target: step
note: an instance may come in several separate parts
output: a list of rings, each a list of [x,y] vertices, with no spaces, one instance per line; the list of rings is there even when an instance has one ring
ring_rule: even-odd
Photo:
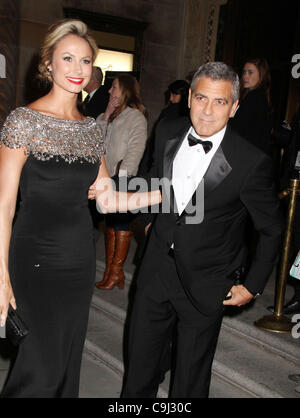
[[[213,376],[218,378],[252,397],[300,397],[294,390],[294,384],[288,380],[288,374],[295,373],[300,373],[298,346],[289,335],[268,333],[253,326],[253,310],[260,314],[262,309],[266,311],[261,302],[258,311],[255,305],[243,312],[243,321],[239,319],[240,315],[225,317],[221,332],[217,351],[213,367]],[[128,292],[130,288],[130,274],[125,273],[128,279],[123,292],[116,288],[111,291],[102,291],[96,288],[93,298],[92,305],[117,321],[125,321],[128,299]],[[100,278],[103,268],[103,264],[99,261],[97,274]],[[279,365],[282,373],[274,375],[274,370],[278,370]],[[249,322],[244,322],[245,317]],[[252,315],[248,314],[252,309]],[[240,361],[236,364],[237,358]]]
[[[104,311],[97,305],[92,302],[90,312],[88,329],[85,344],[85,350],[94,356],[98,361],[103,363],[107,367],[109,368],[122,379],[124,371],[123,360],[123,343],[124,323],[117,318]],[[167,392],[168,382],[166,381],[159,390],[158,397],[163,398],[167,397]]]
[[[122,380],[118,374],[101,362],[91,353],[85,349],[83,355],[81,370],[79,398],[118,398],[121,392]]]
[[[80,383],[79,398],[107,398],[114,397],[118,398],[120,395],[122,383],[122,378],[109,367],[108,367],[91,353],[85,349],[83,353],[81,369]],[[10,364],[10,353],[8,352],[3,353],[2,349],[6,344],[5,340],[0,340],[0,386],[0,393],[5,382]]]
[[[89,327],[85,344],[85,350],[92,354],[107,367],[111,368],[113,372],[118,374],[121,378],[124,372],[123,359],[123,340],[124,324],[122,320],[117,317],[115,312],[110,312],[105,309],[101,303],[101,299],[96,296],[93,300],[90,312]],[[252,397],[252,395],[238,387],[223,379],[221,376],[213,376],[212,380],[210,397],[214,397],[243,398]],[[170,377],[168,372],[165,380],[159,387],[158,398],[167,398]]]
[[[256,299],[253,303],[241,308],[232,308],[228,309],[228,313],[224,315],[222,327],[229,329],[242,337],[247,338],[250,342],[254,342],[287,359],[295,363],[300,365],[300,359],[299,340],[295,339],[289,334],[281,334],[264,331],[254,326],[254,321],[266,315],[270,314],[266,307],[273,304],[272,282],[266,289],[264,293],[261,297]],[[132,274],[125,270],[125,289],[126,297],[123,296],[123,292],[115,288],[111,291],[104,291],[96,289],[94,295],[94,299],[100,296],[102,300],[103,308],[120,319],[124,321],[126,316],[128,301],[128,294],[132,279]],[[102,277],[105,266],[103,262],[97,260],[97,276],[96,281]]]
[[[6,379],[8,371],[10,364],[10,356],[9,347],[11,346],[8,346],[5,339],[0,339],[0,394],[2,389],[2,388]]]
[[[218,345],[213,366],[214,373],[221,377],[230,381],[243,388],[255,396],[263,398],[286,398],[299,397],[294,390],[294,383],[288,379],[288,375],[294,373],[300,373],[300,367],[286,359],[260,346],[245,339],[226,329],[222,328],[220,334]]]

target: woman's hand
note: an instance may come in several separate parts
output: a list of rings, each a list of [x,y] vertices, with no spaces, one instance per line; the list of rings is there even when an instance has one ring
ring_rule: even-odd
[[[0,286],[0,324],[2,328],[4,326],[6,321],[9,304],[15,309],[17,308],[16,303],[13,292],[8,275],[7,273],[2,281],[1,279]]]
[[[11,235],[12,224],[14,216],[20,177],[22,169],[28,156],[24,153],[24,148],[22,147],[16,149],[2,146],[0,148],[0,321],[1,325],[4,325],[6,321],[9,304],[11,304],[14,309],[16,309],[16,304],[10,281],[8,269],[9,248]],[[19,140],[16,136],[15,141]]]
[[[102,118],[103,120],[107,120],[110,116],[120,104],[119,99],[119,98],[114,96],[110,96],[110,98],[106,109],[104,114]]]

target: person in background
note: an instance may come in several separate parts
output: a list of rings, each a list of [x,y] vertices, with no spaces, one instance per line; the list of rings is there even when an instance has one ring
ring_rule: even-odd
[[[168,102],[166,107],[162,111],[159,120],[166,117],[171,118],[177,118],[175,117],[185,116],[189,114],[188,104],[188,100],[189,84],[184,80],[176,80],[169,85],[166,93],[168,97]]]
[[[142,176],[146,175],[152,166],[155,147],[156,134],[156,130],[161,120],[170,119],[174,122],[174,132],[176,132],[176,123],[180,126],[182,122],[182,118],[189,119],[188,97],[189,89],[189,83],[184,80],[176,80],[169,85],[165,93],[166,101],[167,103],[161,112],[152,129],[152,132],[148,139],[145,151],[139,167],[138,173]]]
[[[109,94],[106,88],[102,85],[103,75],[101,68],[93,65],[92,75],[91,79],[87,86],[83,90],[88,93],[83,103],[83,112],[85,116],[90,116],[96,119],[98,115],[104,112],[107,106],[109,99]]]
[[[271,100],[270,96],[271,80],[270,72],[268,62],[263,58],[254,58],[246,61],[243,67],[242,76],[240,82],[240,98],[239,105],[235,114],[229,121],[229,126],[252,144],[267,154],[271,154],[270,144],[271,144],[272,119],[271,112]],[[257,233],[250,218],[248,220],[246,234],[249,248],[248,259],[246,265],[247,269],[254,254],[257,243],[258,237]]]
[[[120,74],[115,78],[109,91],[110,99],[106,109],[104,113],[98,116],[96,122],[102,129],[105,135],[106,155],[106,163],[110,176],[115,178],[124,176],[129,177],[137,174],[139,164],[143,154],[147,138],[147,121],[145,116],[146,110],[141,100],[140,87],[136,79],[131,74]],[[106,216],[105,244],[106,252],[106,269],[102,281],[96,282],[96,287],[105,290],[111,290],[116,284],[121,290],[124,286],[124,278],[123,266],[128,253],[132,234],[130,227],[130,223],[133,218],[132,214],[114,214]]]
[[[270,145],[272,125],[271,99],[270,95],[271,83],[271,77],[268,62],[263,58],[248,59],[244,65],[241,81],[241,85],[240,100],[238,108],[234,116],[230,121],[230,126],[251,143],[266,153],[270,154]]]

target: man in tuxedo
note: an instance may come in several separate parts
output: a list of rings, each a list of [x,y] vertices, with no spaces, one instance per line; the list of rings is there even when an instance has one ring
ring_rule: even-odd
[[[86,116],[90,116],[96,119],[98,115],[105,112],[109,99],[109,94],[106,88],[102,85],[103,75],[102,71],[100,67],[94,66],[93,69],[91,78],[88,84],[84,89],[88,94],[85,99],[83,103],[83,112]]]
[[[151,176],[166,180],[162,184],[162,201],[169,198],[170,208],[169,213],[165,210],[156,215],[139,273],[129,332],[128,362],[122,393],[122,397],[155,397],[161,380],[162,362],[169,345],[175,325],[177,328],[175,370],[170,397],[208,397],[212,365],[225,306],[230,305],[240,306],[246,304],[263,291],[266,282],[276,263],[282,229],[282,222],[269,157],[235,133],[227,125],[228,119],[233,115],[238,104],[239,90],[239,80],[237,74],[224,63],[207,63],[199,68],[192,81],[189,98],[191,124],[182,126],[182,130],[176,134],[168,134],[170,121],[162,121],[157,130],[155,165]],[[255,257],[242,285],[234,281],[246,258],[246,246],[244,240],[244,224],[249,213],[260,236]],[[173,180],[170,193],[166,189],[168,180]]]

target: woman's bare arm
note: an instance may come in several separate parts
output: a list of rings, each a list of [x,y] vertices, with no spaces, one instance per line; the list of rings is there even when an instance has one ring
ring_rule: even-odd
[[[16,309],[16,304],[10,282],[8,267],[8,257],[12,226],[15,210],[20,177],[22,169],[27,157],[26,156],[23,148],[11,149],[3,145],[0,148],[0,318],[1,326],[4,326],[6,320],[9,303]]]

